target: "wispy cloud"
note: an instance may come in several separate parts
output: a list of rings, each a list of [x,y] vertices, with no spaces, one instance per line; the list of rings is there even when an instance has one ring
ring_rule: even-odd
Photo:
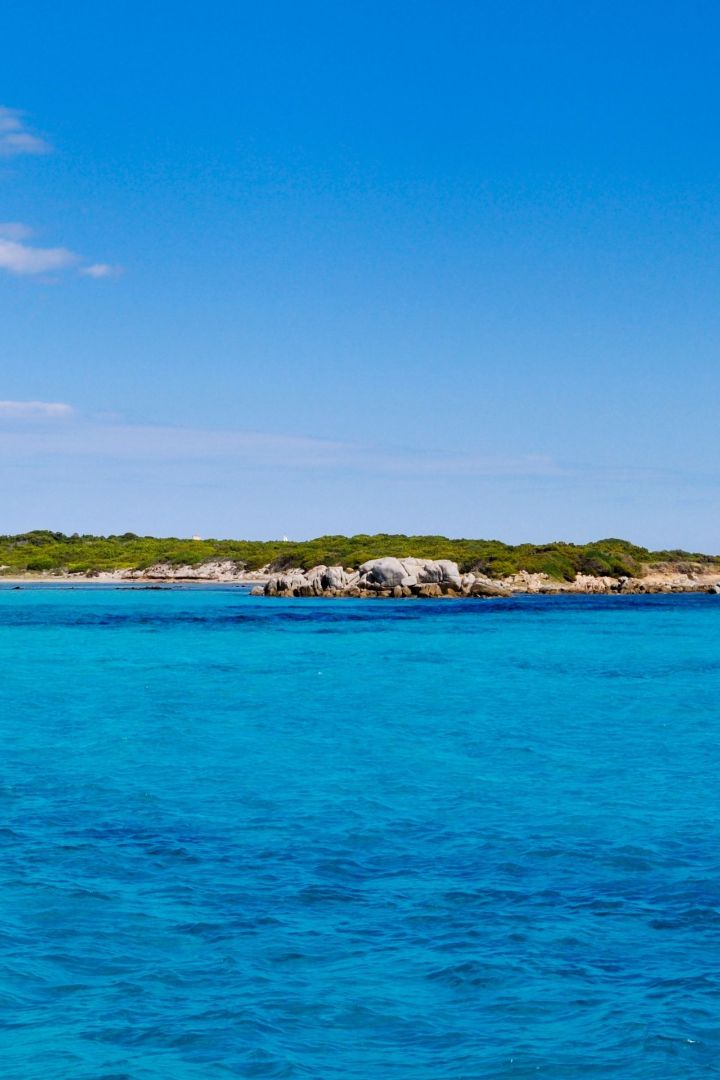
[[[114,417],[84,415],[67,403],[34,401],[0,401],[0,460],[5,466],[15,459],[29,465],[31,461],[44,461],[65,469],[68,463],[103,462],[109,467],[132,463],[144,469],[156,468],[169,476],[193,472],[213,481],[228,469],[261,474],[340,474],[352,483],[352,477],[378,477],[381,481],[430,482],[437,480],[512,480],[561,484],[568,492],[591,484],[619,491],[688,484],[720,485],[720,473],[710,470],[678,468],[665,464],[653,466],[619,466],[611,462],[558,461],[548,454],[486,454],[470,451],[442,451],[431,448],[360,443],[284,433],[147,424],[130,424]]]
[[[26,458],[37,456],[134,461],[187,464],[204,462],[213,469],[234,463],[245,468],[335,470],[419,479],[448,476],[548,476],[558,472],[553,460],[543,455],[508,456],[442,452],[408,447],[391,447],[317,438],[312,436],[239,430],[210,430],[201,428],[132,424],[98,418],[83,417],[66,404],[36,402],[0,402],[0,418],[44,421],[58,416],[72,417],[72,422],[56,427],[43,423],[0,431],[0,451],[7,455],[17,453]]]
[[[63,417],[68,417],[74,414],[74,409],[70,404],[58,402],[0,400],[0,420],[7,419],[28,419],[32,420]]]
[[[27,244],[19,240],[4,238],[0,233],[0,268],[16,275],[36,275],[70,268],[76,266],[80,260],[79,256],[64,247],[40,247]]]
[[[24,242],[33,236],[33,230],[25,224],[18,222],[0,222],[0,269],[16,275],[39,275],[74,269],[81,275],[96,279],[112,278],[122,274],[122,267],[101,263],[84,264],[80,255],[64,247],[45,247]]]
[[[33,230],[21,222],[0,222],[0,269],[14,275],[25,276],[39,276],[72,270],[85,277],[98,280],[118,277],[122,268],[109,263],[89,262],[75,252],[65,247],[47,247],[25,242],[33,235]],[[31,131],[24,120],[24,114],[16,109],[0,106],[0,158],[45,154],[50,152],[51,147],[47,140]]]
[[[79,272],[84,276],[96,279],[110,278],[119,276],[122,272],[122,267],[117,265],[102,263],[94,263],[81,267]]]
[[[0,106],[0,157],[12,157],[24,155],[42,155],[48,153],[51,148],[47,140],[31,131],[26,124],[22,112],[8,107]]]

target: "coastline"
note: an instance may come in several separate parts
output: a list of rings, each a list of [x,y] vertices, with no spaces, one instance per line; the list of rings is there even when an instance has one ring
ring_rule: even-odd
[[[720,573],[699,567],[689,568],[669,565],[650,569],[640,578],[579,575],[571,581],[553,579],[546,574],[521,571],[498,579],[475,573],[461,574],[456,564],[445,560],[386,559],[371,560],[356,571],[338,567],[317,566],[306,571],[296,568],[274,573],[268,567],[243,573],[237,566],[214,562],[195,567],[158,565],[143,570],[125,569],[86,574],[47,571],[5,575],[0,573],[0,587],[42,586],[125,587],[144,589],[179,588],[197,586],[233,586],[252,590],[254,595],[274,597],[365,598],[446,598],[450,599],[499,598],[527,595],[629,595],[701,593],[720,594]]]
[[[220,580],[210,577],[201,577],[190,579],[176,579],[145,577],[124,578],[108,576],[96,576],[65,574],[53,574],[36,574],[4,576],[0,575],[0,589],[5,585],[15,586],[30,585],[64,586],[71,585],[146,589],[159,587],[174,588],[214,585],[232,586],[248,588],[258,585],[258,578],[244,579]],[[265,579],[261,579],[259,584],[264,584]]]

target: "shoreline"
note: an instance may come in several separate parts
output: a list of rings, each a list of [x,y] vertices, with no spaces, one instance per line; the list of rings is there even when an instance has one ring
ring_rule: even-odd
[[[0,588],[4,585],[65,585],[72,584],[105,587],[139,588],[158,587],[171,588],[214,585],[223,586],[251,587],[264,584],[266,579],[243,579],[221,580],[210,577],[188,579],[104,577],[79,575],[36,575],[26,575],[0,576]]]
[[[366,561],[356,568],[321,564],[305,570],[295,566],[274,573],[268,565],[250,571],[233,560],[208,560],[194,565],[159,562],[138,570],[130,567],[84,573],[48,570],[0,573],[0,588],[47,587],[108,587],[138,589],[167,589],[228,586],[251,591],[254,596],[287,598],[294,597],[341,598],[487,599],[529,595],[629,595],[700,593],[720,594],[720,569],[686,561],[657,564],[638,576],[606,576],[577,573],[572,580],[553,578],[548,573],[522,570],[495,579],[480,570],[462,572],[456,562],[446,559],[398,558],[387,556]]]
[[[351,599],[510,599],[516,596],[606,596],[720,594],[720,578],[717,574],[699,575],[692,580],[680,580],[678,575],[649,575],[645,579],[613,580],[595,578],[571,582],[548,580],[521,581],[504,579],[479,580],[470,588],[456,589],[444,583],[401,591],[398,587],[386,588],[378,585],[360,590],[356,588],[308,587],[306,574],[298,572],[287,575],[263,575],[220,578],[210,575],[188,577],[174,576],[135,575],[126,577],[111,573],[104,575],[49,574],[45,573],[0,575],[0,588],[21,588],[25,586],[59,588],[77,586],[86,587],[147,590],[170,590],[215,587],[230,587],[252,590],[255,596],[286,598]]]

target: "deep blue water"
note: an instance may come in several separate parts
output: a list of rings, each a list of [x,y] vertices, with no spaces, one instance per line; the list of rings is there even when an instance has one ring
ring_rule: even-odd
[[[720,799],[719,795],[720,597],[560,598],[467,602],[263,600],[230,589],[166,591],[27,589],[0,591],[0,1076],[22,1080],[197,1080],[216,1077],[306,1077],[321,1080],[466,1080],[527,1077],[659,1080],[720,1075]]]

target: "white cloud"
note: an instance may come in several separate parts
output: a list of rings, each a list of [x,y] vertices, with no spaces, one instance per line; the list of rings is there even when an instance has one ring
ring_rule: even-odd
[[[83,276],[98,279],[119,276],[122,268],[106,263],[84,263],[79,255],[64,247],[42,247],[25,243],[34,231],[21,222],[0,222],[0,269],[16,275],[32,276],[75,268]],[[20,111],[0,105],[0,158],[24,155],[36,155],[48,153],[51,148],[47,141],[29,130]]]
[[[23,242],[33,235],[33,230],[22,222],[0,222],[0,268],[17,275],[32,275],[65,269],[77,265],[80,257],[66,248],[58,247],[41,247],[30,245]]]
[[[118,277],[122,272],[122,268],[116,265],[101,263],[81,264],[81,257],[67,248],[59,247],[42,247],[23,243],[34,234],[32,229],[20,222],[0,222],[0,269],[16,275],[34,275],[76,268],[80,275],[96,279]]]
[[[74,414],[74,410],[70,404],[56,402],[30,401],[14,401],[6,400],[0,402],[0,419],[37,419],[66,417]]]
[[[23,243],[18,240],[5,239],[0,236],[0,268],[17,275],[34,275],[68,268],[77,264],[80,259],[77,255],[65,248],[60,247],[50,248],[36,247]]]
[[[42,155],[48,153],[51,148],[48,142],[43,138],[32,133],[25,124],[22,113],[15,109],[0,106],[0,157],[11,157],[25,155]]]
[[[17,275],[33,275],[75,268],[80,275],[96,279],[116,277],[122,273],[122,268],[113,264],[97,263],[80,265],[82,260],[79,255],[63,247],[41,247],[23,242],[33,235],[33,230],[22,222],[0,222],[0,268]]]
[[[119,276],[122,272],[122,268],[115,265],[103,263],[94,263],[82,267],[79,272],[84,276],[87,276],[95,279],[99,279]]]

